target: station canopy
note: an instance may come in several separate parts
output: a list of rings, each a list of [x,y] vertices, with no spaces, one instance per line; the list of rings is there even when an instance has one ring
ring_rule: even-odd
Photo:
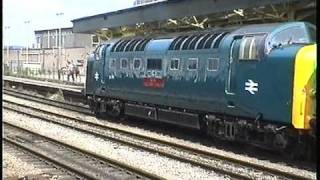
[[[168,0],[146,5],[137,6],[130,8],[76,19],[72,20],[74,33],[93,33],[105,38],[105,40],[117,37],[136,35],[144,35],[157,32],[160,33],[175,32],[220,27],[235,25],[262,23],[293,21],[307,21],[315,24],[316,8],[316,0]]]

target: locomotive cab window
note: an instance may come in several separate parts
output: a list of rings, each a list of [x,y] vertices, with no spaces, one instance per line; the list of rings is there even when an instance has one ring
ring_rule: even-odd
[[[283,30],[274,35],[274,36],[269,44],[270,47],[271,45],[271,48],[275,48],[276,47],[289,45],[295,43],[302,43],[300,44],[308,43],[308,38],[306,33],[303,28],[299,27],[291,27],[291,28]]]
[[[310,37],[311,42],[316,42],[316,29],[313,27],[309,27],[308,29]]]
[[[241,41],[239,49],[239,55],[238,59],[241,60],[257,60],[261,59],[262,55],[262,51],[261,50],[263,45],[262,40],[263,42],[264,36],[262,35],[257,35],[253,36],[246,36],[241,39]]]
[[[191,71],[193,70],[197,70],[198,68],[198,59],[196,58],[191,58],[188,60],[187,69]]]
[[[179,70],[180,64],[180,59],[174,58],[172,60],[171,58],[170,69],[171,70]]]
[[[124,58],[122,60],[121,58],[120,65],[121,69],[127,69],[128,67],[128,59]]]
[[[133,68],[136,69],[136,70],[141,68],[141,59],[139,58],[134,58],[133,64]]]
[[[219,67],[219,59],[217,58],[210,58],[208,59],[208,63],[207,70],[210,71],[217,71]]]
[[[148,59],[147,62],[147,70],[162,70],[162,59]]]

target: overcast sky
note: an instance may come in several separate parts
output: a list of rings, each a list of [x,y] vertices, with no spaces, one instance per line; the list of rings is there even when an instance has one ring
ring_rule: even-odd
[[[71,20],[86,16],[113,11],[130,7],[132,7],[134,0],[3,0],[3,39],[4,44],[16,45],[25,46],[29,38],[30,45],[35,42],[34,37],[34,30],[38,30],[62,27],[72,27]],[[56,13],[65,13],[61,16],[57,16]],[[30,23],[25,23],[25,21],[30,21]],[[8,30],[6,26],[11,26]]]

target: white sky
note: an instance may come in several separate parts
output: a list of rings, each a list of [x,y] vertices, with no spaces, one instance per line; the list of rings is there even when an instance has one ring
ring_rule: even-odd
[[[132,7],[134,0],[3,0],[3,39],[4,45],[10,44],[11,46],[16,45],[25,46],[29,40],[29,45],[35,42],[34,37],[34,30],[38,30],[62,27],[72,27],[71,20],[86,16],[88,16]],[[65,13],[61,16],[57,16],[56,13]],[[23,23],[30,20],[30,24]],[[8,30],[6,26],[11,26]]]

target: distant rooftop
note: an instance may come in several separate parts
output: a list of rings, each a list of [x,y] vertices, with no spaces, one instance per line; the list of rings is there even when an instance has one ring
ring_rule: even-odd
[[[59,28],[51,28],[49,29],[36,30],[33,32],[37,33],[41,33],[49,31],[52,31],[59,30]],[[64,27],[60,29],[62,30],[61,31],[71,30],[71,32],[73,28],[71,27]]]

